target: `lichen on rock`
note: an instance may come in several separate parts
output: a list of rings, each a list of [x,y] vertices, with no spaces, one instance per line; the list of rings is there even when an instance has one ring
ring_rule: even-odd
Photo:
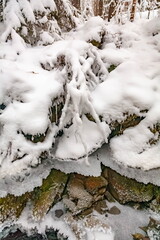
[[[12,220],[17,219],[18,219],[28,200],[30,199],[31,195],[30,193],[26,193],[21,196],[16,196],[9,194],[5,197],[4,198],[0,198],[0,222],[3,222],[8,219]]]
[[[151,184],[146,184],[140,183],[133,179],[130,179],[124,176],[122,176],[114,171],[113,170],[109,170],[109,180],[108,178],[109,183],[109,187],[110,191],[116,200],[117,199],[120,203],[135,202],[146,202],[150,201],[154,198],[155,190],[155,186]]]
[[[63,193],[69,176],[57,170],[53,169],[49,175],[44,181],[43,179],[43,183],[41,187],[35,189],[32,197],[33,207],[33,215],[36,220],[39,220],[43,218],[48,211],[52,206],[52,205],[61,200],[62,196]]]

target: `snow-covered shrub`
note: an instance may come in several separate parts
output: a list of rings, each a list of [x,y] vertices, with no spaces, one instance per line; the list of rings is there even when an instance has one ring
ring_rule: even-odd
[[[24,40],[27,44],[35,45],[39,44],[44,45],[50,44],[57,40],[61,39],[61,32],[70,30],[76,26],[75,19],[73,15],[74,9],[68,1],[60,0],[41,0],[37,1],[33,0],[30,1],[26,0],[7,0],[4,7],[3,16],[4,22],[6,26],[6,29],[1,38],[1,40],[6,41],[9,39],[12,39],[12,35],[14,31],[20,35]]]

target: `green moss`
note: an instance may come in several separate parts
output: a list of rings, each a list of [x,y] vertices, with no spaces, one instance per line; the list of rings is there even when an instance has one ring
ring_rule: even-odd
[[[20,215],[26,204],[30,197],[30,193],[26,193],[21,196],[16,196],[9,194],[5,197],[4,198],[0,198],[0,222],[3,222],[8,219],[17,219]]]
[[[116,69],[117,66],[113,64],[109,66],[108,71],[109,73]]]
[[[137,116],[136,114],[128,115],[130,114],[126,113],[126,117],[124,121],[120,122],[117,121],[117,120],[113,122],[111,122],[110,127],[112,131],[110,135],[110,138],[123,134],[124,130],[130,127],[133,127],[139,124],[144,118],[144,117]]]
[[[57,170],[55,170],[53,169],[49,175],[44,181],[43,179],[43,183],[41,187],[35,189],[32,197],[33,201],[33,216],[38,220],[43,218],[48,211],[52,206],[54,204],[61,199],[62,195],[63,192],[68,179],[68,175]]]
[[[95,120],[91,114],[89,113],[88,113],[85,115],[89,121],[95,122]]]
[[[133,179],[130,179],[124,176],[122,176],[114,171],[112,170],[110,170],[108,171],[109,175],[109,187],[110,191],[114,197],[115,198],[121,203],[134,202],[146,202],[150,201],[154,198],[155,192],[155,186],[151,184],[147,184],[140,183]]]

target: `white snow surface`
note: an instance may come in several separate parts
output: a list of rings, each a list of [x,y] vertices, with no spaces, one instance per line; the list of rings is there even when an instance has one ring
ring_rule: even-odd
[[[3,195],[7,194],[7,187],[3,188],[5,180],[9,182],[20,176],[25,178],[24,173],[37,165],[42,164],[40,159],[41,153],[46,151],[50,153],[49,158],[53,162],[50,167],[56,166],[66,172],[83,172],[76,161],[81,158],[84,163],[90,164],[90,170],[84,171],[86,175],[100,175],[100,168],[93,170],[95,164],[101,165],[95,161],[92,167],[92,160],[88,162],[86,157],[107,141],[111,131],[109,124],[115,121],[122,122],[129,113],[145,118],[135,127],[126,129],[122,135],[112,138],[109,144],[110,148],[111,160],[126,167],[137,168],[147,171],[160,167],[160,160],[159,141],[153,145],[149,144],[150,139],[159,137],[150,131],[160,120],[160,114],[159,110],[160,102],[160,22],[158,17],[151,20],[139,19],[132,23],[128,22],[122,25],[107,23],[98,17],[89,20],[85,25],[78,28],[66,35],[66,40],[58,41],[49,46],[28,47],[13,28],[11,32],[12,40],[0,41],[0,164],[0,173]],[[65,98],[62,113],[59,124],[51,123],[49,117],[51,107],[53,103],[57,105],[65,93]],[[92,39],[99,40],[101,29],[105,32],[104,41],[102,49],[98,49],[91,44],[86,42]],[[10,188],[8,192],[18,195],[24,191],[30,190],[41,183],[40,177],[37,182],[31,186],[26,185],[24,190]],[[34,136],[34,135],[46,134],[44,142],[34,143],[24,137],[28,134]],[[41,9],[45,6],[52,8],[51,1],[39,1],[44,4],[35,5],[34,1],[30,1],[33,9]],[[87,120],[85,113],[90,113],[96,122]],[[117,65],[116,69],[109,73],[107,69],[112,65]],[[13,11],[16,27],[20,26],[19,21]],[[60,137],[55,137],[61,129],[64,134]],[[45,32],[43,34],[44,42],[48,38]],[[30,20],[34,20],[32,14],[28,12]],[[57,62],[61,58],[62,62],[59,66]],[[14,11],[19,11],[17,4]],[[97,26],[94,33],[93,25]],[[71,160],[75,161],[72,167]],[[39,174],[43,178],[45,174]],[[48,166],[47,173],[50,170]]]

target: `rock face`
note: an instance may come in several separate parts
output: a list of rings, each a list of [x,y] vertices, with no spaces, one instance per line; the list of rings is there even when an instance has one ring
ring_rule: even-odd
[[[61,172],[54,169],[53,169],[48,177],[43,182],[42,186],[39,188],[35,189],[34,193],[33,194],[33,215],[37,221],[43,218],[48,211],[52,205],[61,200],[63,192],[65,188],[66,182],[67,184],[68,177],[67,175]]]
[[[142,183],[140,183],[135,180],[124,177],[112,170],[110,170],[108,171],[109,177],[109,188],[111,193],[120,203],[135,202],[147,202],[153,199],[155,190],[155,186],[151,184],[148,184],[146,185]]]
[[[30,195],[31,194],[27,193],[23,195],[18,197],[11,195],[10,194],[3,198],[0,198],[0,222],[4,222],[5,220],[9,218],[10,219],[17,219],[20,215],[27,202],[30,197]]]
[[[53,169],[45,180],[43,180],[42,186],[35,188],[33,192],[24,194],[24,195],[18,197],[10,195],[0,199],[0,222],[3,222],[8,219],[18,219],[28,200],[31,202],[32,208],[32,216],[35,222],[42,220],[55,203],[62,201],[67,209],[56,209],[55,214],[56,218],[63,218],[70,224],[71,228],[77,237],[77,239],[85,239],[80,237],[83,232],[83,227],[79,227],[78,223],[79,219],[88,219],[86,224],[91,224],[92,220],[88,218],[94,210],[101,214],[108,214],[118,215],[122,213],[120,211],[116,206],[112,205],[112,207],[108,209],[106,200],[113,202],[114,198],[121,203],[124,204],[129,202],[142,203],[141,205],[148,206],[155,211],[159,211],[160,195],[160,188],[150,184],[146,185],[120,175],[114,171],[108,168],[104,168],[101,176],[97,177],[83,176],[79,174],[65,174],[57,170]],[[151,223],[146,227],[148,236],[159,234],[159,226],[157,222],[151,221]],[[141,239],[138,234],[133,234],[134,239]],[[146,236],[142,235],[144,240]],[[84,226],[88,228],[88,225]]]
[[[108,183],[106,179],[100,176],[101,177],[85,177],[81,175],[77,174],[73,174],[68,184],[67,191],[67,195],[63,198],[64,203],[69,210],[75,215],[91,207],[96,202],[103,199],[104,198],[104,194]]]
[[[35,220],[39,220],[43,218],[48,211],[52,206],[54,204],[62,198],[62,195],[66,185],[68,179],[68,175],[54,169],[53,169],[49,175],[44,181],[43,179],[43,183],[41,187],[35,188],[33,192],[24,194],[24,195],[18,197],[11,195],[10,194],[3,198],[0,198],[0,222],[3,222],[8,219],[17,219],[26,205],[27,201],[31,201],[33,206],[33,216]]]

